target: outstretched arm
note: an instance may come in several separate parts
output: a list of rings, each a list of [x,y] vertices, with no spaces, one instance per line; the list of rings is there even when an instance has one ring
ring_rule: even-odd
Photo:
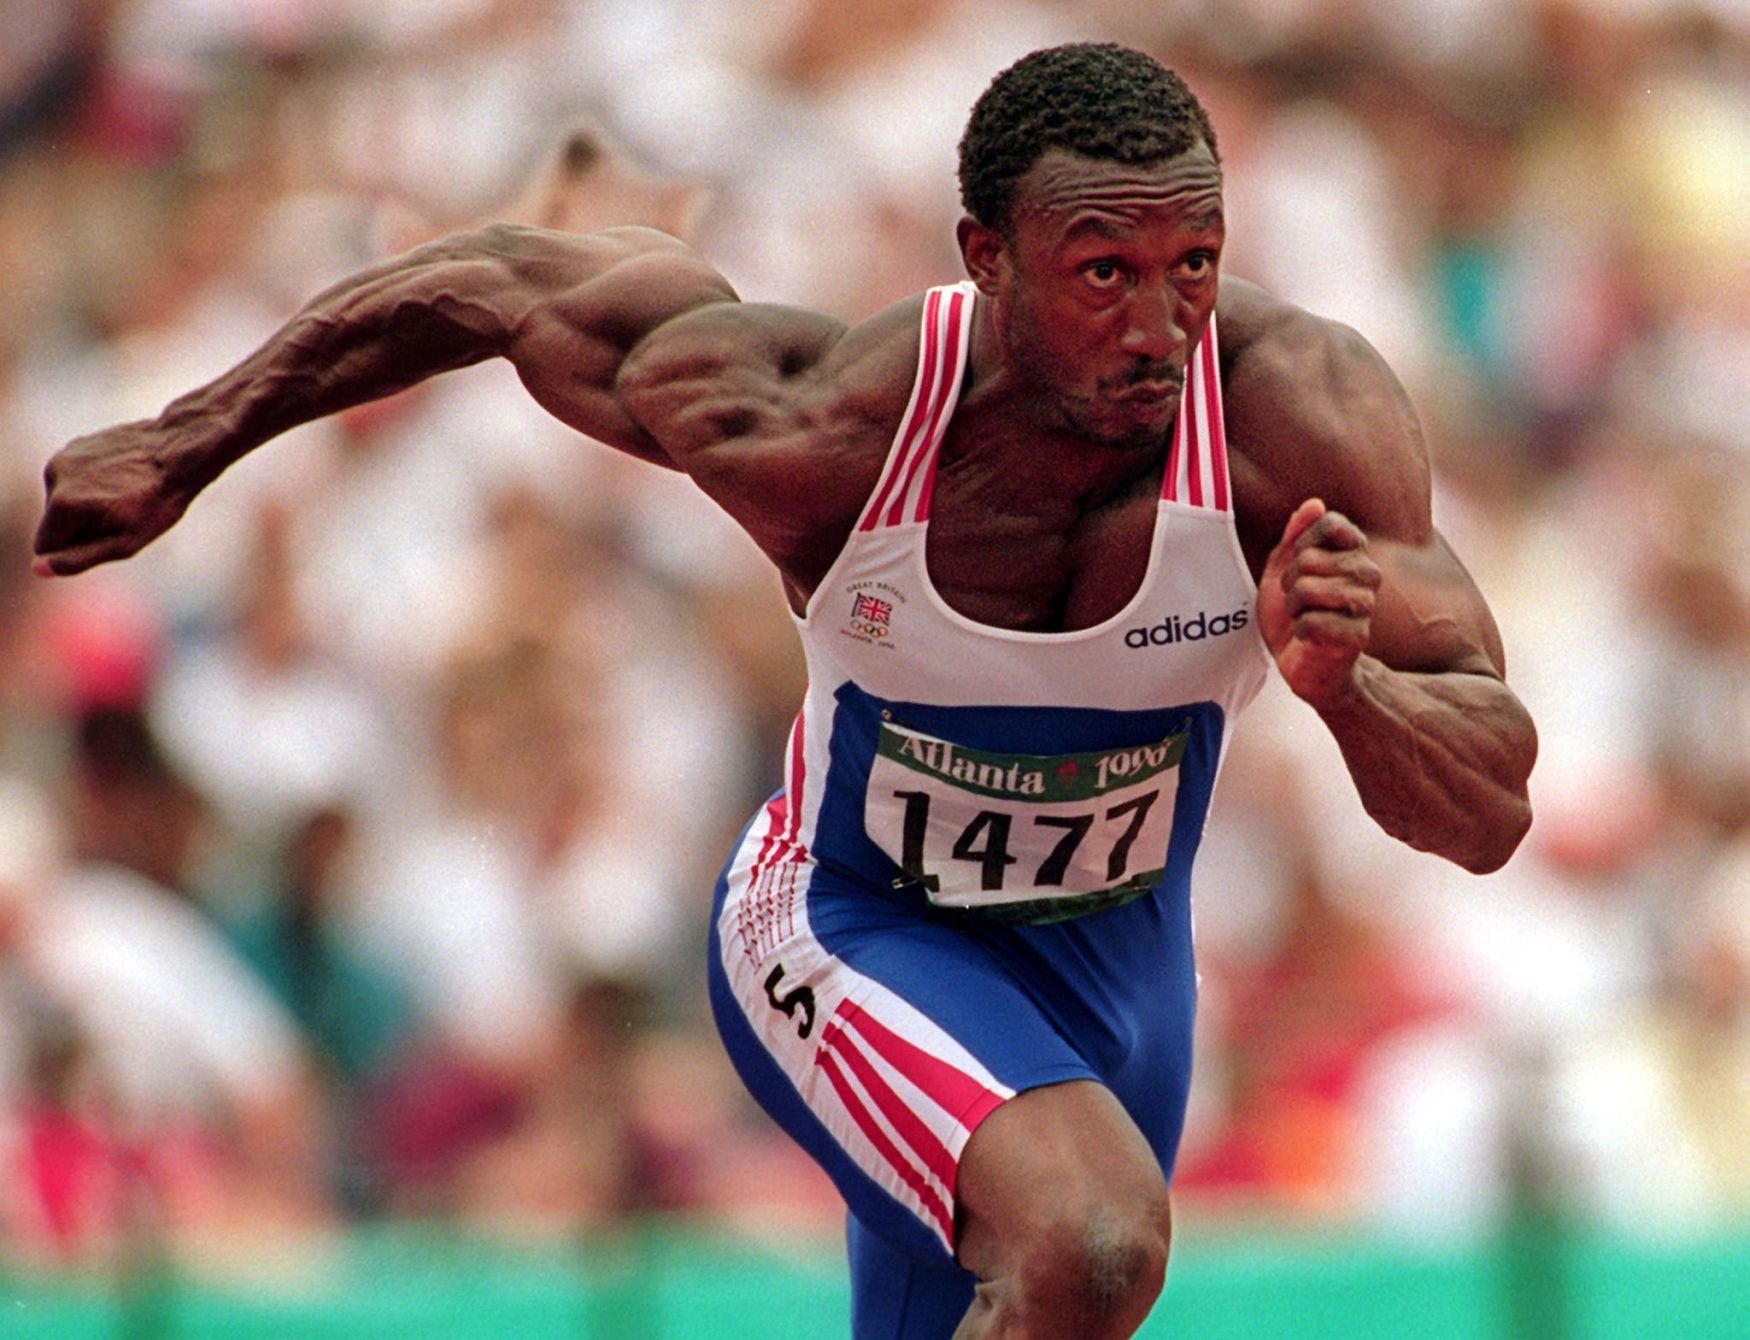
[[[1235,413],[1281,482],[1275,516],[1280,536],[1263,563],[1259,594],[1260,629],[1290,689],[1316,709],[1336,739],[1367,812],[1392,836],[1482,874],[1505,864],[1530,825],[1527,780],[1537,751],[1534,723],[1504,680],[1504,655],[1495,622],[1473,581],[1431,523],[1427,455],[1408,399],[1381,359],[1353,333],[1298,313],[1247,351],[1253,366],[1232,372],[1253,395]]]
[[[614,389],[618,371],[631,349],[667,322],[702,306],[736,300],[728,283],[687,245],[648,229],[619,229],[587,236],[494,224],[437,241],[340,282],[315,298],[253,355],[218,379],[172,402],[159,416],[77,439],[52,459],[45,472],[49,500],[36,539],[38,573],[67,574],[132,554],[174,524],[200,490],[243,455],[291,427],[398,391],[440,373],[499,356],[509,357],[536,398],[555,415],[594,438],[647,459],[666,460],[662,444],[626,411]]]

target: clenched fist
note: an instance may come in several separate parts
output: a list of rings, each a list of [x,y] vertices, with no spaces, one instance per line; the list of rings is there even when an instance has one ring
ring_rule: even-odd
[[[45,468],[46,507],[36,533],[34,571],[42,576],[75,574],[100,563],[129,557],[174,524],[184,512],[196,491],[172,479],[165,466],[165,433],[156,421],[135,421],[76,439],[55,455]]]
[[[1297,508],[1268,559],[1259,585],[1258,612],[1261,634],[1291,690],[1315,707],[1333,705],[1349,690],[1356,661],[1368,645],[1381,572],[1368,552],[1366,534],[1345,516],[1328,510],[1321,499],[1308,499]]]

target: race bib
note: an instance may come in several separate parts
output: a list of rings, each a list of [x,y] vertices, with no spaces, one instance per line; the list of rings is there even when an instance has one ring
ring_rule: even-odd
[[[1162,876],[1173,822],[1179,769],[1189,738],[1185,731],[1153,744],[1061,755],[1004,754],[970,749],[883,721],[870,774],[864,817],[867,835],[938,905],[974,909],[1016,921],[1039,922],[1063,919],[1121,903],[1152,888]]]

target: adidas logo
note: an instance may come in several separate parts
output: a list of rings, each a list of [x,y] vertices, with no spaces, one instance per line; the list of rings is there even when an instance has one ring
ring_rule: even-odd
[[[1185,642],[1195,642],[1243,628],[1249,623],[1249,611],[1243,607],[1228,614],[1220,614],[1212,617],[1201,611],[1188,618],[1171,614],[1156,624],[1128,629],[1124,636],[1125,646],[1135,649],[1174,645]]]

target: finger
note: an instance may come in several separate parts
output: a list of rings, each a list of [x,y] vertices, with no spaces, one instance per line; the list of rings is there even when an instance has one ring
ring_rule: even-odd
[[[1283,570],[1284,587],[1304,576],[1346,578],[1375,590],[1382,584],[1382,574],[1376,562],[1364,549],[1331,549],[1311,547],[1296,554]]]
[[[33,540],[33,551],[36,555],[52,559],[80,550],[96,546],[109,537],[108,532],[97,522],[86,516],[56,512],[44,517]]]
[[[44,516],[40,522],[33,538],[32,549],[33,554],[39,556],[53,555],[67,547],[72,537],[65,534],[68,528],[56,513],[51,513]]]
[[[1286,592],[1289,613],[1295,617],[1313,610],[1326,610],[1370,620],[1375,610],[1375,594],[1370,588],[1341,578],[1325,578],[1305,577],[1293,584]]]
[[[1281,550],[1294,546],[1301,536],[1323,516],[1327,509],[1321,498],[1309,498],[1299,505],[1285,526],[1282,538],[1277,547]]]
[[[1297,536],[1295,543],[1297,551],[1304,552],[1310,548],[1322,548],[1345,551],[1365,548],[1366,536],[1359,526],[1341,513],[1325,510]]]

